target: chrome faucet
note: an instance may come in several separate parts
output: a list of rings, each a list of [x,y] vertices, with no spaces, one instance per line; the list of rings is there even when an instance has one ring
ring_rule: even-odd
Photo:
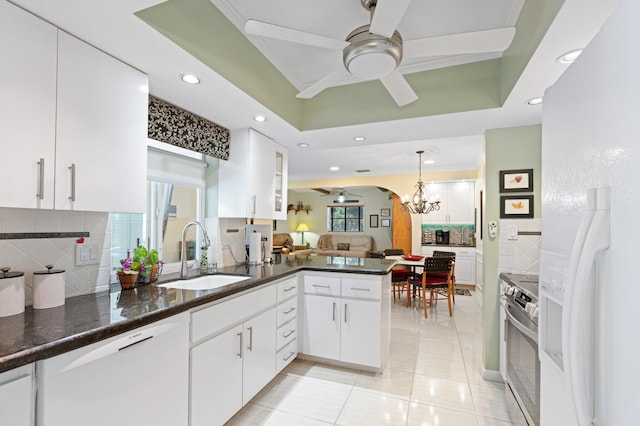
[[[193,221],[186,224],[182,232],[181,255],[181,261],[180,278],[188,278],[187,256],[186,245],[186,235],[187,231],[191,226],[196,225],[200,227],[203,233],[203,237],[206,245],[208,248],[211,244],[207,232],[205,228],[201,223],[196,221]]]

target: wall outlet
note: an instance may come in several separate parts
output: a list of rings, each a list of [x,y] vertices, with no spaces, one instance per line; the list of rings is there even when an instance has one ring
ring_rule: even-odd
[[[98,244],[91,244],[83,243],[81,244],[76,244],[76,256],[75,265],[78,266],[100,264],[100,259],[98,253]]]

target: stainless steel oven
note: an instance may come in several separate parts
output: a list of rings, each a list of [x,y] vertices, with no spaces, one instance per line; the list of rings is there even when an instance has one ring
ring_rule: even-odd
[[[510,279],[506,280],[503,286],[504,307],[506,316],[505,327],[506,358],[505,369],[507,397],[513,396],[526,421],[530,425],[540,425],[540,364],[538,356],[538,326],[537,322],[538,306],[538,276],[509,274]]]

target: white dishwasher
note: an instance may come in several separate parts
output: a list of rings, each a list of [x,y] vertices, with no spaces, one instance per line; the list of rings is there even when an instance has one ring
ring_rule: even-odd
[[[188,425],[189,328],[189,313],[185,312],[157,322],[52,358],[36,362],[37,392],[36,425],[41,426],[111,426],[115,425],[160,426]]]

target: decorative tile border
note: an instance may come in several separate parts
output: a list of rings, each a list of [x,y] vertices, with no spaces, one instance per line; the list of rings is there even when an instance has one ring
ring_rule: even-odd
[[[229,130],[210,121],[157,98],[149,96],[148,137],[155,140],[167,143],[224,160],[229,160],[230,135]]]
[[[0,240],[28,239],[36,239],[59,238],[71,238],[86,237],[90,237],[90,232],[17,232],[15,233],[0,233]]]

